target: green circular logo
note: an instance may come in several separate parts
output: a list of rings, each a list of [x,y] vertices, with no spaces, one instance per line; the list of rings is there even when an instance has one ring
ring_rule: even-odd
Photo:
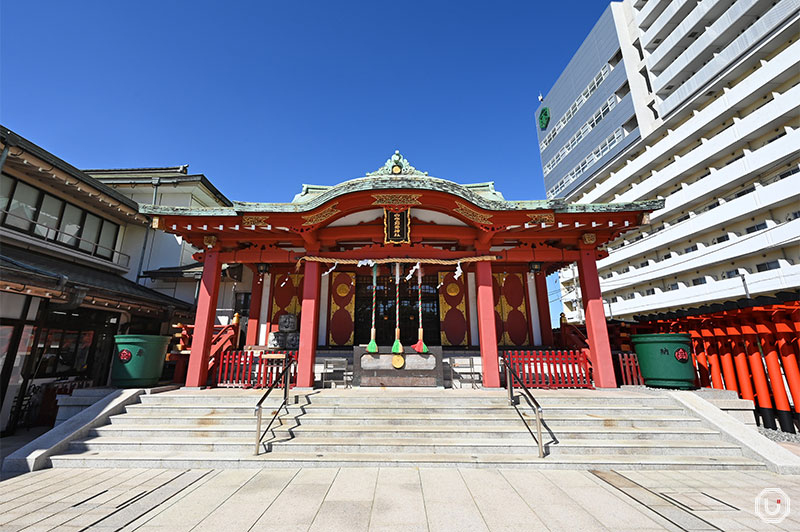
[[[541,130],[545,130],[549,124],[550,118],[550,112],[548,107],[543,107],[540,112],[538,119],[539,125]]]

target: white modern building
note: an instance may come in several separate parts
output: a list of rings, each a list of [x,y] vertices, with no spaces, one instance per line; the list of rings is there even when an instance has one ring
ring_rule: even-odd
[[[800,0],[671,1],[667,0],[626,0],[612,3],[537,109],[539,141],[548,195],[580,203],[610,202],[665,198],[665,207],[653,213],[649,224],[625,234],[608,246],[609,256],[598,262],[608,317],[624,318],[800,288],[800,41]],[[579,287],[573,271],[560,272],[565,312],[569,321],[582,321]]]

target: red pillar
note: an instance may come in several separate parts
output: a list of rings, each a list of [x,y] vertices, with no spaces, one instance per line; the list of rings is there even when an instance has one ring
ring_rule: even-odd
[[[595,385],[602,388],[612,388],[617,386],[613,365],[602,298],[596,264],[596,252],[594,248],[581,249],[580,259],[578,262],[579,278],[583,301],[586,321],[586,328]]]
[[[716,328],[710,323],[707,327],[702,330],[702,334],[705,342],[706,353],[711,379],[712,387],[716,389],[723,389],[722,376],[717,349]]]
[[[259,273],[255,267],[251,266],[253,277],[251,288],[251,294],[245,345],[257,345],[259,336],[259,323],[262,303],[263,285],[263,275]]]
[[[783,368],[793,401],[795,412],[800,414],[800,369],[797,358],[792,347],[792,339],[796,336],[793,332],[788,320],[781,315],[776,315],[773,322],[765,324],[773,334],[776,340],[776,344],[781,357]]]
[[[746,347],[744,339],[741,333],[741,328],[737,327],[733,336],[734,356],[734,362],[736,369],[740,391],[740,396],[744,399],[754,401],[754,394],[747,357]]]
[[[726,335],[719,339],[720,350],[719,354],[724,380],[725,389],[739,392],[733,358],[733,351],[731,343],[731,339],[736,335],[736,329],[729,324],[725,326]]]
[[[297,387],[313,388],[315,377],[314,373],[315,357],[317,342],[320,295],[320,263],[307,261],[305,265],[303,284],[303,293],[301,309],[299,349],[298,354],[298,366]]]
[[[699,385],[702,387],[710,387],[708,362],[705,349],[705,345],[699,330],[699,325],[695,323],[695,327],[690,330],[690,334],[692,339],[693,349],[695,356],[695,362],[699,380]]]
[[[766,373],[764,369],[763,360],[759,347],[759,340],[755,328],[748,323],[742,325],[741,330],[744,337],[752,377],[754,385],[757,410],[762,421],[762,425],[768,428],[777,429],[775,414],[773,410],[773,405]]]
[[[495,314],[493,290],[493,280],[490,262],[482,261],[476,263],[477,308],[479,327],[479,337],[484,387],[500,387],[498,352],[498,346],[495,319]]]
[[[199,290],[189,363],[187,373],[186,386],[193,387],[205,386],[208,378],[208,367],[215,320],[221,273],[221,265],[218,250],[214,249],[205,250],[203,271]]]
[[[546,275],[543,271],[534,275],[534,279],[540,328],[542,341],[542,345],[547,346],[554,346],[554,341],[551,321],[548,291],[546,281]]]

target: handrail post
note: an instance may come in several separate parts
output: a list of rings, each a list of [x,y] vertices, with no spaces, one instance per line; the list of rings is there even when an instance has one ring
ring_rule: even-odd
[[[255,450],[254,455],[258,457],[261,437],[262,412],[262,407],[259,405],[256,412],[257,420],[257,425],[255,446]]]
[[[508,405],[514,405],[513,398],[513,383],[511,374],[511,370],[507,360],[503,358],[506,377],[506,383],[508,398]]]
[[[288,408],[289,386],[289,374],[291,370],[292,362],[290,361],[288,365],[285,365],[286,369],[285,369],[283,377],[284,395],[284,403],[286,406],[286,410],[288,415]],[[287,352],[287,357],[291,356]]]

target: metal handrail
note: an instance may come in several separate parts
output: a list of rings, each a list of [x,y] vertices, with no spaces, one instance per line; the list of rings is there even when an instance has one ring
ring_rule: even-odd
[[[291,355],[287,354],[282,370],[256,404],[255,409],[255,414],[257,418],[255,450],[254,455],[258,455],[261,442],[280,412],[281,408],[286,408],[288,414],[289,376],[289,370],[294,363],[294,359]],[[282,403],[275,412],[267,427],[263,432],[261,431],[262,419],[262,404],[266,399],[274,388],[283,379],[284,393],[284,397]]]
[[[522,389],[535,413],[537,434],[536,438],[539,451],[539,457],[544,459],[544,449],[542,437],[542,409],[538,402],[527,387],[522,381],[518,374],[512,368],[504,354],[499,355],[503,358],[506,375],[506,385],[508,392],[508,397],[509,405],[516,406],[513,397],[513,383],[512,379],[516,381]]]

